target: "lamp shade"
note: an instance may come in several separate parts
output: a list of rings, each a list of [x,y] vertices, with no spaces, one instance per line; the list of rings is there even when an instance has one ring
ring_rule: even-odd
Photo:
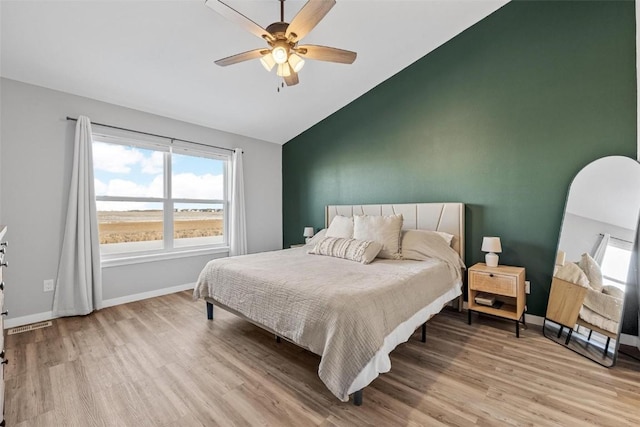
[[[303,236],[306,237],[310,237],[314,236],[314,231],[313,227],[305,227],[304,229]]]
[[[268,72],[272,70],[276,63],[271,54],[272,53],[267,53],[261,57],[260,61],[263,66]]]
[[[294,72],[299,72],[303,67],[305,63],[305,62],[301,57],[294,53],[292,53],[289,57],[288,61],[290,65]]]
[[[502,251],[500,239],[499,237],[485,237],[483,238],[482,249],[480,249],[484,252],[499,253],[503,252]]]

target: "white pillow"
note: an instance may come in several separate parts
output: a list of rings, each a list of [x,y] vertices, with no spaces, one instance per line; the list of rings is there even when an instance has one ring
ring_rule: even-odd
[[[330,237],[325,237],[319,241],[313,248],[308,251],[309,254],[323,255],[335,257],[349,260],[359,262],[363,264],[370,264],[383,247],[380,243],[372,241],[363,241],[354,239],[350,239]]]
[[[438,232],[426,230],[402,230],[401,251],[402,259],[422,261],[434,257],[434,252],[442,251],[450,248],[450,245]]]
[[[353,238],[360,240],[370,240],[382,244],[382,249],[378,255],[379,258],[401,259],[400,246],[401,231],[403,223],[403,216],[401,215],[379,216],[372,216],[366,215],[354,217],[354,227]]]
[[[337,215],[333,219],[326,232],[326,237],[353,238],[354,226],[353,218],[344,216]]]
[[[584,253],[581,257],[581,259],[578,265],[586,275],[589,281],[590,287],[596,291],[601,292],[603,288],[603,280],[601,270],[598,264],[588,253]]]
[[[584,287],[589,288],[589,282],[588,278],[584,272],[578,265],[572,262],[569,262],[559,268],[556,272],[554,276],[562,280]]]
[[[451,247],[454,236],[452,234],[440,231],[433,231],[445,240],[450,247]],[[429,231],[427,230],[422,230],[425,231]]]
[[[305,244],[308,245],[315,245],[317,242],[325,237],[327,230],[328,229],[323,229],[319,231]]]

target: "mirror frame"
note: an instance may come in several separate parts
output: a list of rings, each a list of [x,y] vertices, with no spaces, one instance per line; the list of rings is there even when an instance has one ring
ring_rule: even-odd
[[[580,303],[571,307],[568,297],[575,296],[575,292],[587,293],[587,288],[583,288],[578,285],[564,281],[555,277],[555,265],[554,272],[542,328],[545,337],[571,350],[576,353],[605,367],[613,367],[617,360],[624,317],[626,297],[622,300],[620,320],[615,338],[607,336],[607,342],[603,351],[598,347],[598,353],[602,354],[601,359],[595,356],[596,352],[583,349],[574,341],[572,346],[571,338],[574,337],[573,332],[581,327],[577,320],[572,327],[559,323],[564,319],[574,318],[579,319],[577,312],[582,305],[582,300],[579,294]],[[560,251],[561,239],[567,218],[567,213],[571,192],[577,177],[587,168],[596,162],[606,159],[617,158],[626,159],[635,163],[640,172],[640,162],[632,158],[624,156],[607,156],[593,161],[583,167],[574,177],[568,189],[563,216],[560,228],[555,260],[557,265],[558,256]],[[633,235],[632,248],[636,248],[638,244],[636,238],[640,224],[640,206],[636,214],[636,228]],[[581,291],[572,290],[573,296],[565,292],[569,286],[585,290]],[[568,313],[559,313],[558,308],[569,304]],[[593,330],[590,330],[588,338],[582,340],[587,346],[590,341]],[[611,338],[615,340],[614,348],[611,350],[609,346]],[[550,310],[555,320],[549,320]],[[566,327],[567,331],[565,338],[562,336]],[[548,322],[554,325],[548,327]],[[605,363],[611,359],[611,364]],[[608,356],[612,350],[612,356]],[[640,287],[640,283],[635,285]]]

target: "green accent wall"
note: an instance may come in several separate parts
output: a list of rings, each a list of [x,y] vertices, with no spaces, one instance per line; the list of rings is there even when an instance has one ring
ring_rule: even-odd
[[[466,203],[466,265],[485,260],[480,248],[483,235],[500,235],[503,247],[499,263],[524,266],[532,283],[528,304],[529,314],[544,315],[566,196],[572,177],[586,164],[606,155],[622,155],[636,158],[635,2],[631,1],[515,1],[502,8],[284,145],[283,150],[283,225],[285,246],[302,241],[303,226],[324,227],[324,205],[455,201]]]

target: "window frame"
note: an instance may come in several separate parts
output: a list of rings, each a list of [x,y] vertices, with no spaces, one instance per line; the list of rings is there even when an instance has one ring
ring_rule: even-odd
[[[95,195],[96,202],[104,201],[109,202],[134,202],[161,203],[163,211],[163,231],[162,248],[137,251],[111,253],[105,254],[101,252],[101,264],[105,267],[180,258],[201,255],[206,255],[229,252],[229,221],[231,173],[231,152],[217,148],[192,144],[184,141],[140,138],[136,135],[120,134],[102,131],[98,132],[94,131],[92,135],[92,144],[97,142],[118,145],[162,152],[163,158],[163,197],[105,196]],[[173,198],[172,193],[173,180],[172,167],[172,158],[173,154],[213,159],[223,161],[223,199],[207,199]],[[223,206],[223,243],[206,243],[199,245],[176,247],[174,236],[175,205],[180,203],[219,205]]]

